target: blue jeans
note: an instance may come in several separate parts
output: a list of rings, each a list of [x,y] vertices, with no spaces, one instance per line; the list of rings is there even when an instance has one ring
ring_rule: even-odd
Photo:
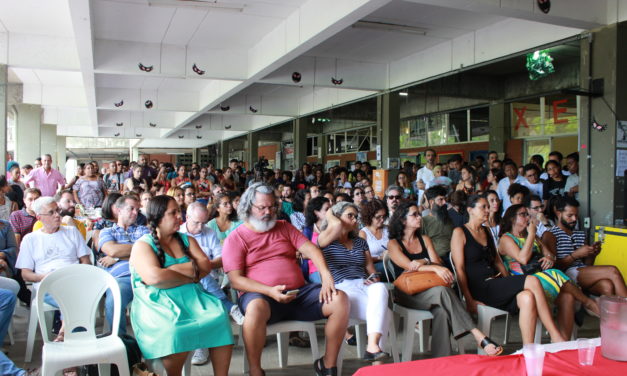
[[[120,289],[121,297],[119,334],[126,334],[126,310],[128,305],[133,299],[133,294],[130,275],[115,278]],[[113,321],[113,297],[109,290],[106,291],[105,312],[106,318],[109,323],[110,327],[112,327]]]
[[[205,276],[200,282],[204,289],[209,293],[213,295],[220,300],[224,307],[229,312],[234,304],[227,297],[216,280],[210,275]]]
[[[9,290],[4,289],[0,289],[0,344],[2,344],[7,333],[8,328],[15,308],[16,302],[16,297],[15,293]],[[0,373],[0,374],[4,375],[4,373]]]
[[[26,375],[26,371],[17,367],[5,354],[4,352],[0,351],[0,374],[4,376],[22,376]]]
[[[321,282],[321,280],[320,273],[317,271],[310,274],[309,275],[309,282],[314,284],[316,283],[320,284]]]

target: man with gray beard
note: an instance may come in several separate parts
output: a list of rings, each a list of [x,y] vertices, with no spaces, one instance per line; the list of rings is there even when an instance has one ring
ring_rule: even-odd
[[[261,183],[255,183],[248,188],[241,198],[237,214],[244,223],[228,235],[224,243],[222,255],[223,267],[229,278],[232,287],[241,292],[238,303],[245,316],[243,327],[243,336],[251,376],[259,376],[265,374],[261,366],[261,355],[265,342],[267,325],[287,320],[312,321],[327,318],[325,329],[326,341],[326,351],[323,357],[314,362],[315,375],[328,375],[337,374],[336,363],[339,350],[348,324],[349,304],[347,296],[341,291],[335,290],[333,278],[327,266],[321,251],[289,223],[277,219],[278,204],[272,187]],[[296,251],[314,263],[321,275],[322,284],[306,284],[303,274],[296,261]]]
[[[430,214],[423,217],[423,226],[422,233],[430,237],[434,246],[436,252],[441,259],[446,267],[452,270],[449,259],[451,239],[454,227],[453,223],[449,217],[446,199],[447,193],[447,189],[440,185],[436,185],[426,190],[425,195],[430,207]]]

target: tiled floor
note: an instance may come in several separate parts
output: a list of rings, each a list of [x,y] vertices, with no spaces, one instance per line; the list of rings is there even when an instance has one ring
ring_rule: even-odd
[[[312,361],[310,349],[289,347],[289,366],[283,369],[279,369],[276,336],[268,337],[268,343],[264,351],[262,364],[268,375],[313,375]],[[14,360],[17,365],[26,368],[37,367],[41,361],[41,340],[38,336],[33,355],[33,362],[28,364],[23,363],[24,356],[28,318],[29,311],[23,307],[19,307],[13,321],[13,329],[16,342],[14,346],[5,345],[8,350],[9,357]],[[356,347],[350,346],[345,346],[344,375],[351,375],[359,368],[369,364],[360,360],[356,351]],[[587,316],[583,326],[579,331],[578,337],[583,338],[599,337],[599,319]],[[520,334],[516,323],[512,323],[509,343],[504,346],[506,354],[514,352],[521,347]],[[235,346],[230,369],[230,375],[242,375],[243,363],[242,347]],[[500,319],[494,323],[491,338],[500,343],[503,339],[504,320]],[[213,375],[211,364],[201,366],[193,366],[192,376]],[[476,353],[476,348],[468,336],[465,341],[467,353]],[[430,357],[429,353],[419,354],[417,345],[415,343],[413,360]],[[322,327],[318,327],[318,333],[320,352],[324,351],[324,344]],[[399,347],[402,340],[402,335],[398,335],[398,342]],[[545,337],[544,342],[549,341]]]

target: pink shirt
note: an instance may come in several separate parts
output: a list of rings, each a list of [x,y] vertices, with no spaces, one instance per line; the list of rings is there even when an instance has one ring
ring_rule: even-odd
[[[24,180],[24,185],[31,186],[38,188],[41,192],[43,196],[54,196],[58,188],[58,184],[66,185],[66,181],[59,171],[51,168],[49,173],[46,173],[43,167],[38,167],[40,168],[33,169]]]
[[[306,237],[290,224],[279,219],[273,229],[264,233],[256,233],[243,224],[229,234],[224,243],[222,251],[222,259],[224,271],[241,270],[245,276],[268,286],[285,285],[287,290],[301,288],[305,283],[304,277],[296,259],[296,250],[308,241]]]

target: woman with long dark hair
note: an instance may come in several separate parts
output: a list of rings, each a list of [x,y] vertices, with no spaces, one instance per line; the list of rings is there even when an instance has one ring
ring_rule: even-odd
[[[389,239],[388,229],[385,223],[388,217],[388,209],[386,204],[382,201],[378,199],[362,203],[360,210],[360,217],[364,226],[360,231],[358,236],[367,241],[371,257],[374,263],[375,270],[380,274],[383,280],[385,276],[383,262],[383,256],[387,251]]]
[[[487,200],[489,207],[489,216],[487,221],[485,224],[490,230],[495,244],[498,246],[499,235],[500,231],[501,213],[501,201],[499,197],[497,192],[492,190],[487,190],[482,196]]]
[[[467,201],[466,205],[469,216],[469,222],[454,230],[451,242],[451,252],[455,268],[457,272],[458,284],[465,298],[468,311],[472,313],[477,312],[477,305],[488,305],[514,313],[520,310],[519,321],[523,344],[533,343],[537,318],[539,317],[550,335],[552,342],[560,342],[565,340],[553,320],[542,286],[536,277],[521,275],[510,276],[497,252],[494,242],[490,238],[489,230],[483,225],[489,218],[489,207],[486,199],[477,195],[472,195]]]
[[[500,233],[499,252],[508,271],[513,275],[534,275],[540,282],[550,303],[554,303],[558,309],[557,321],[564,338],[570,338],[572,331],[575,315],[575,301],[581,302],[584,307],[598,316],[600,312],[598,304],[592,299],[588,297],[575,285],[571,282],[569,277],[561,271],[555,268],[555,257],[536,236],[536,226],[534,222],[530,221],[529,214],[526,207],[521,204],[516,204],[509,207],[506,211],[503,218]],[[534,265],[538,265],[534,270],[530,270]]]
[[[454,291],[450,287],[436,286],[414,295],[408,295],[395,288],[394,292],[397,302],[403,306],[415,309],[428,310],[433,314],[432,333],[432,352],[435,357],[447,356],[451,354],[451,345],[450,340],[451,334],[456,338],[471,333],[479,345],[489,355],[495,356],[501,354],[504,349],[493,341],[477,328]],[[453,284],[454,277],[450,270],[443,266],[442,261],[436,252],[429,237],[420,233],[422,221],[418,207],[415,202],[403,202],[394,212],[389,222],[389,231],[390,241],[388,245],[388,251],[397,277],[404,271],[430,271],[436,273],[444,281]]]
[[[179,232],[181,217],[180,208],[172,197],[162,195],[151,199],[147,209],[147,220],[151,233],[143,236],[133,246],[130,258],[130,269],[134,296],[132,304],[131,320],[136,338],[143,355],[147,359],[161,358],[165,369],[168,375],[180,375],[189,352],[201,348],[210,348],[210,352],[214,375],[227,376],[232,352],[233,339],[227,312],[219,300],[205,291],[198,282],[211,271],[211,262],[203,252],[194,238]]]
[[[331,207],[330,202],[326,197],[317,197],[310,200],[305,210],[305,226],[303,229],[303,233],[313,244],[318,245],[317,240],[318,236],[322,231],[322,225],[325,221],[325,217],[327,210]],[[321,277],[315,266],[311,260],[307,260],[308,266],[308,278],[311,283],[321,283]]]
[[[215,231],[221,243],[223,243],[225,238],[238,226],[243,222],[238,220],[237,213],[233,208],[230,196],[226,193],[222,193],[216,197],[213,203],[210,217],[214,217],[208,222],[207,226],[211,229]]]
[[[305,226],[306,221],[304,212],[307,205],[311,197],[310,192],[306,189],[300,189],[295,193],[292,204],[293,213],[289,215],[290,219],[290,223],[300,231],[302,232]]]

